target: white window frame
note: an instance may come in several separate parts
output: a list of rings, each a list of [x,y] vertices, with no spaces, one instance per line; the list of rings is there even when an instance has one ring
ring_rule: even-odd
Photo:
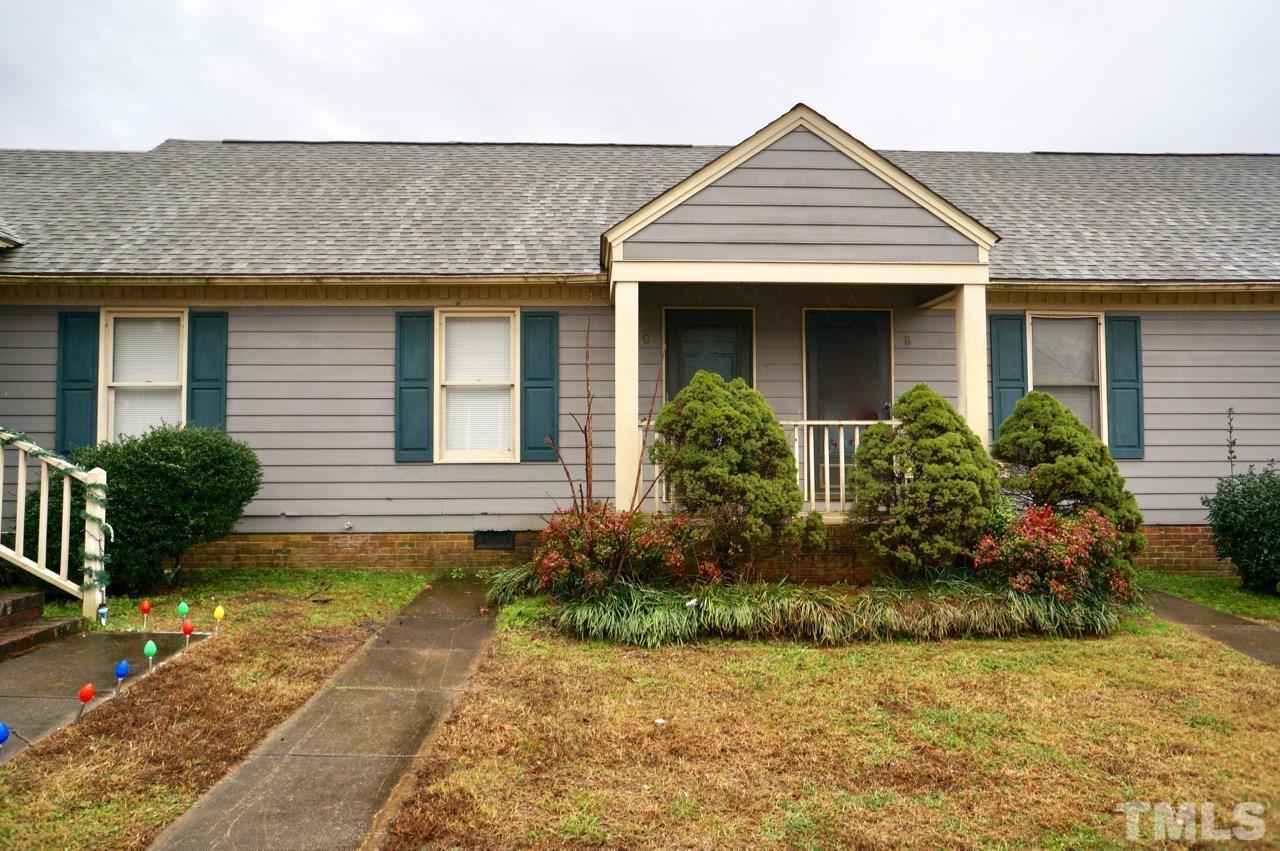
[[[1108,395],[1105,326],[1105,314],[1101,312],[1059,311],[1038,310],[1027,311],[1025,321],[1027,384],[1028,392],[1035,391],[1033,351],[1033,318],[1060,319],[1085,319],[1092,318],[1096,320],[1097,362],[1097,381],[1099,410],[1098,435],[1104,446],[1108,444],[1109,423],[1108,418],[1107,399]]]
[[[98,360],[98,441],[111,441],[115,439],[114,428],[115,390],[122,388],[177,389],[179,393],[179,422],[174,425],[185,426],[187,414],[187,369],[188,309],[113,309],[101,311]],[[114,323],[117,318],[177,318],[179,322],[179,340],[177,372],[177,380],[173,382],[115,382],[113,376],[114,362],[113,349]]]
[[[434,349],[433,413],[434,457],[437,463],[519,463],[521,374],[521,313],[519,308],[437,308],[435,312]],[[509,319],[511,330],[511,364],[509,381],[479,380],[446,382],[446,320],[451,317],[489,317]],[[511,406],[512,417],[509,448],[500,451],[478,450],[446,450],[446,406],[449,386],[484,387],[509,387],[512,395]]]

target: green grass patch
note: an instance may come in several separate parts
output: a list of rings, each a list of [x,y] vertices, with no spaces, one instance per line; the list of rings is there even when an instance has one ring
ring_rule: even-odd
[[[1141,587],[1157,590],[1226,612],[1246,618],[1280,624],[1280,595],[1268,595],[1244,589],[1237,578],[1191,576],[1157,571],[1148,571],[1140,573],[1139,582]]]

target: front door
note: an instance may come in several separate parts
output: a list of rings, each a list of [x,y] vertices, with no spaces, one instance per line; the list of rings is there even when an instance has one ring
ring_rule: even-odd
[[[888,311],[826,310],[806,311],[806,414],[808,420],[876,420],[888,418],[892,398],[891,381],[890,320]]]
[[[730,309],[719,310],[667,309],[666,314],[666,396],[670,400],[701,370],[717,374],[727,381],[740,377],[752,385],[752,314],[750,310]]]

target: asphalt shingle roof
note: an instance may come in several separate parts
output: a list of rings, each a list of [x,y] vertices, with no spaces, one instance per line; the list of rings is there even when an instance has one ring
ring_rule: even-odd
[[[244,143],[171,140],[148,152],[0,151],[0,220],[26,244],[0,253],[0,274],[130,275],[439,275],[574,274],[599,272],[599,234],[727,149],[713,146],[338,143]],[[886,151],[886,156],[1002,236],[991,255],[992,279],[1181,280],[1280,280],[1280,156],[1172,156]]]

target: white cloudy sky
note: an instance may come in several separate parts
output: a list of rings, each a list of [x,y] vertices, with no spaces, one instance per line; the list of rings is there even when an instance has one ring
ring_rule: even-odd
[[[0,0],[0,147],[146,149],[167,137],[735,143],[798,101],[807,102],[874,147],[996,150],[1280,151],[1280,3],[1273,0],[1100,0],[944,0],[940,2],[777,0],[607,2],[362,0]]]

